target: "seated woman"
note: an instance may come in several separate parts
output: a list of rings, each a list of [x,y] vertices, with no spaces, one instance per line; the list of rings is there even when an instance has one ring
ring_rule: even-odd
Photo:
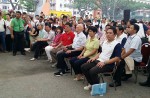
[[[86,63],[81,66],[81,69],[87,80],[89,84],[89,85],[84,87],[84,90],[89,90],[91,89],[91,85],[97,84],[99,83],[99,79],[98,74],[100,73],[112,71],[114,67],[116,61],[117,63],[120,59],[121,53],[121,45],[115,40],[116,32],[117,34],[116,29],[117,28],[111,27],[107,30],[106,35],[107,40],[105,41],[104,42],[102,46],[102,52],[97,54],[96,56],[87,61],[87,63]]]
[[[85,63],[91,58],[95,56],[98,52],[99,45],[99,41],[95,36],[95,35],[97,32],[97,28],[93,26],[92,26],[88,28],[88,32],[90,37],[87,41],[85,46],[84,49],[81,54],[77,57],[72,58],[70,61],[71,66],[72,66],[76,76],[77,77],[73,80],[77,80],[77,81],[82,79],[82,76],[81,65]]]
[[[63,28],[60,26],[58,26],[56,30],[56,35],[53,41],[49,46],[45,47],[45,49],[48,59],[48,61],[52,62],[52,58],[51,57],[50,52],[53,48],[58,46],[61,40],[60,40],[63,32]]]

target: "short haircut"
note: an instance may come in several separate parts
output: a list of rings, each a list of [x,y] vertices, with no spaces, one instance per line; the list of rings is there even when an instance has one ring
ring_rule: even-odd
[[[137,23],[137,20],[136,19],[132,19],[129,21],[131,25]]]
[[[90,19],[88,20],[87,21],[87,22],[92,23]]]
[[[51,23],[47,22],[46,21],[45,26],[49,26],[47,27],[51,28]]]
[[[41,16],[39,17],[43,19],[43,16]]]
[[[6,15],[11,16],[8,12]]]
[[[28,13],[24,12],[21,14],[25,14],[24,15]]]
[[[124,31],[124,30],[123,26],[120,25],[115,27],[118,27],[119,31]]]
[[[17,11],[15,12],[21,15],[21,12],[19,11]]]
[[[139,26],[136,24],[131,24],[134,26],[134,30],[136,30],[136,34],[139,30]]]
[[[113,32],[115,36],[117,33],[117,31],[115,27],[113,26],[112,26],[107,30],[111,29]]]
[[[88,33],[90,29],[92,31],[96,33],[97,33],[97,28],[94,26],[89,26],[88,29]]]
[[[68,17],[65,15],[64,14],[63,19]]]
[[[68,22],[64,25],[69,25],[67,26],[72,27],[72,24]]]
[[[55,29],[59,29],[61,32],[59,33],[63,33],[63,27],[59,26]]]

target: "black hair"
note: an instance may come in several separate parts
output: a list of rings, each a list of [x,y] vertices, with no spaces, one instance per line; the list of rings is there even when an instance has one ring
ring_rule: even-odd
[[[24,12],[21,14],[25,14],[24,15],[28,13]]]
[[[137,23],[137,20],[136,19],[132,19],[129,21],[131,25]]]
[[[92,31],[96,33],[97,33],[97,28],[94,26],[89,26],[88,29],[88,33],[90,29]]]
[[[134,26],[134,30],[136,30],[136,34],[139,30],[139,26],[136,24],[131,24]]]
[[[115,36],[117,33],[117,31],[115,27],[113,26],[112,26],[107,30],[111,29],[113,32]]]
[[[123,26],[120,25],[115,27],[118,27],[119,31],[122,31],[123,33],[124,29]]]
[[[90,19],[88,20],[86,21],[92,23]]]
[[[51,28],[51,23],[47,22],[46,21],[45,26],[49,26],[47,27]]]
[[[64,14],[63,19],[68,17],[65,15]]]
[[[61,32],[59,33],[63,33],[63,27],[59,26],[55,29],[59,29]]]
[[[40,18],[43,18],[43,16],[40,16]]]
[[[68,22],[64,25],[69,25],[69,27],[72,27],[72,24]]]
[[[8,12],[6,15],[11,16]]]
[[[55,31],[56,30],[56,26],[52,26],[52,30]]]
[[[17,11],[15,12],[21,15],[21,12],[19,11]]]

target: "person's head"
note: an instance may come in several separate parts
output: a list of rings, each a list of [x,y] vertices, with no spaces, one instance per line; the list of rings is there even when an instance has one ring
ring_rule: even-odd
[[[102,21],[102,23],[105,23],[106,22],[106,18],[103,18]]]
[[[132,19],[127,22],[127,26],[129,27],[133,24],[137,23],[137,20],[136,19]]]
[[[42,22],[44,20],[43,16],[40,16],[39,18],[39,22]]]
[[[91,26],[91,22],[92,24],[91,20],[87,20],[86,24],[87,26]]]
[[[150,28],[149,28],[146,33],[147,33],[148,37],[150,34]]]
[[[71,23],[67,22],[65,25],[65,32],[67,32],[71,31],[72,25]]]
[[[63,27],[59,26],[56,28],[56,32],[60,34],[64,33],[63,32]]]
[[[94,21],[97,21],[97,17],[96,18],[95,16]]]
[[[45,23],[45,30],[48,32],[50,32],[51,28],[51,24],[49,23]]]
[[[76,32],[78,33],[83,32],[84,28],[83,24],[78,24],[76,27]]]
[[[88,21],[89,18],[87,14],[85,17],[85,19],[87,19]]]
[[[126,25],[126,21],[125,20],[121,20],[121,25]]]
[[[44,24],[40,23],[37,25],[38,30],[42,30],[43,29],[43,25]]]
[[[51,24],[55,22],[54,21],[53,18],[49,18],[49,21]]]
[[[88,29],[88,33],[91,38],[95,37],[95,35],[97,32],[97,28],[93,26],[90,26]]]
[[[131,35],[136,34],[139,30],[139,26],[137,24],[134,24],[130,25],[130,27],[128,33]]]
[[[21,12],[20,11],[16,11],[16,17],[18,20],[21,16]]]
[[[124,32],[124,28],[120,25],[116,27],[117,33],[118,36],[122,34]]]
[[[107,30],[112,26],[108,24],[105,26],[105,30],[107,33]]]
[[[36,20],[39,20],[39,15],[37,15],[35,16]]]
[[[63,21],[67,21],[67,16],[65,14],[63,17]]]
[[[112,26],[107,30],[106,35],[107,40],[111,42],[112,41],[115,39],[117,32],[116,28]]]
[[[83,18],[79,18],[81,19],[78,19],[78,24],[82,24],[83,22]]]
[[[10,18],[10,14],[6,14],[6,19],[9,20]]]

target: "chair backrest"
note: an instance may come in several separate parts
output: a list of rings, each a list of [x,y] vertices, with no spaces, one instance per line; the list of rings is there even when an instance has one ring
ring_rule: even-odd
[[[150,44],[148,43],[146,43],[142,45],[141,49],[142,57],[143,55],[142,62],[144,62],[146,64],[147,64],[150,54]]]

